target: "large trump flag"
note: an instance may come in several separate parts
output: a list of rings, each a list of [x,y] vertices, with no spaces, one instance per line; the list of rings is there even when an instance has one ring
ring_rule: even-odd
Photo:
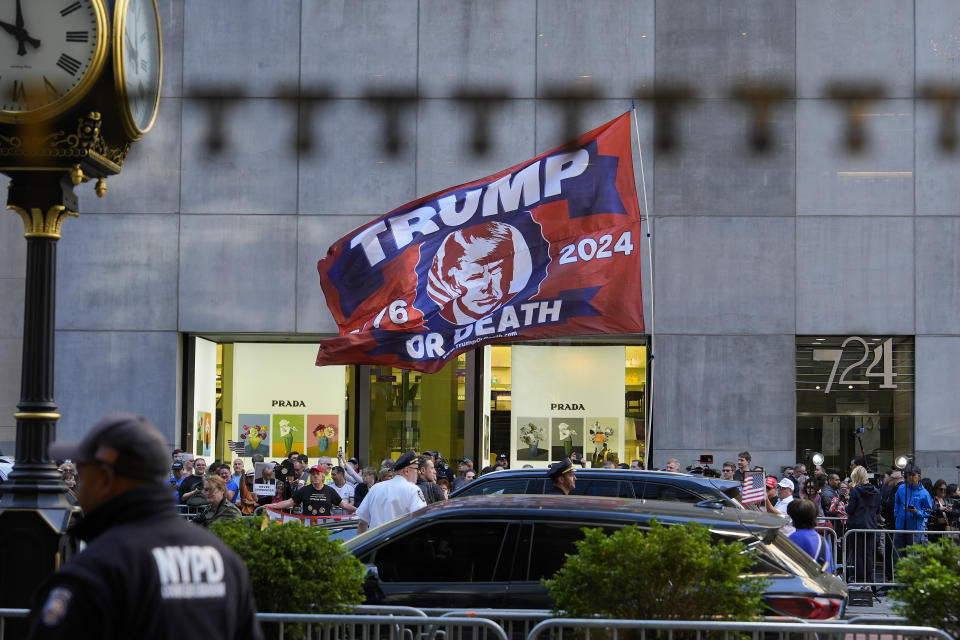
[[[434,373],[459,353],[490,343],[571,335],[633,333],[644,332],[640,272],[641,221],[634,182],[628,112],[567,144],[497,174],[423,197],[372,221],[336,242],[317,266],[326,300],[342,335],[322,341],[316,364],[377,364]]]

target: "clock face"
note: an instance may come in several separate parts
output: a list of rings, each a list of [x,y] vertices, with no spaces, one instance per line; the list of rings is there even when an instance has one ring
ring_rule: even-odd
[[[106,12],[102,0],[1,0],[0,5],[0,120],[7,122],[32,122],[59,114],[72,106],[92,87],[103,65],[108,48]]]
[[[127,134],[138,140],[152,125],[158,108],[162,69],[161,39],[158,13],[155,0],[119,0],[114,27],[114,68],[117,85],[120,90],[121,110]]]

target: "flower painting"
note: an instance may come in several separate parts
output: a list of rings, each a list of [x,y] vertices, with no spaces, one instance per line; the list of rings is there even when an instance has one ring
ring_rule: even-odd
[[[240,414],[238,418],[239,422],[237,428],[237,441],[243,443],[243,456],[252,456],[259,453],[267,458],[270,454],[270,445],[269,434],[270,416],[266,414]]]
[[[286,457],[293,450],[304,454],[305,431],[303,414],[272,414],[272,456],[277,457]]]
[[[548,438],[547,419],[542,417],[519,417],[517,421],[517,460],[530,461],[548,461]]]
[[[307,416],[306,443],[306,454],[311,458],[322,456],[336,457],[337,451],[340,445],[339,432],[339,415],[320,415],[312,414]]]

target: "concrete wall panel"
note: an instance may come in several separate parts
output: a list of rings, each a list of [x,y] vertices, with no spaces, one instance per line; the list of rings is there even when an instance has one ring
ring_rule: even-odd
[[[716,3],[677,2],[673,0],[659,0],[656,4],[656,79],[658,88],[679,84],[688,84],[703,98],[728,98],[734,85],[743,81],[768,83],[778,82],[791,89],[794,83],[796,30],[794,1],[768,2],[764,0],[748,0],[730,4]]]
[[[729,333],[793,333],[795,320],[794,273],[795,226],[793,219],[706,217],[656,218],[654,239],[655,245],[656,325],[672,333],[712,334]]]
[[[916,340],[916,383],[915,400],[916,430],[917,434],[915,448],[919,451],[947,451],[960,449],[960,396],[957,392],[957,381],[960,377],[960,336],[940,337],[918,336]],[[957,461],[953,459],[954,473]]]
[[[418,0],[366,0],[359,2],[348,0],[302,0],[300,73],[302,86],[306,88],[324,88],[339,97],[362,97],[373,91],[397,91],[413,93],[417,78],[418,14]]]
[[[188,100],[184,102],[182,121],[183,157],[181,167],[182,213],[294,213],[297,209],[297,157],[294,145],[297,119],[290,102],[261,99],[222,102],[224,112],[211,119],[210,101]],[[223,149],[211,149],[209,145],[211,127],[222,122],[225,137]]]
[[[915,0],[915,59],[917,88],[923,87],[929,83],[953,84],[955,86],[960,80],[960,14],[960,5],[953,0]]]
[[[795,213],[796,169],[794,108],[790,102],[773,110],[770,115],[771,146],[767,153],[757,154],[749,142],[751,115],[745,105],[732,101],[683,102],[675,108],[673,114],[674,146],[670,152],[658,151],[654,189],[658,215],[736,215],[791,216]]]
[[[354,229],[364,224],[375,216],[299,216],[298,224],[297,307],[297,323],[296,330],[301,333],[329,333],[335,335],[339,332],[335,321],[326,304],[317,269],[317,263],[326,253],[331,244]]]
[[[0,338],[20,338],[23,334],[25,279],[21,278],[0,278],[0,299],[3,303],[0,307]]]
[[[916,246],[917,292],[916,296],[917,334],[960,334],[960,256],[957,251],[960,246],[960,217],[943,218],[939,217],[917,219],[916,230],[917,237]]]
[[[913,334],[915,329],[914,314],[914,236],[913,218],[883,218],[882,222],[875,219],[850,217],[805,217],[797,219],[797,334],[858,334],[862,332],[881,334]]]
[[[179,327],[182,332],[220,331],[253,332],[293,332],[295,328],[295,305],[297,250],[297,216],[184,216],[181,220]]]
[[[184,8],[186,3],[179,0],[158,0],[157,2],[161,26],[163,49],[163,75],[161,83],[161,95],[167,98],[181,97],[183,93],[183,62]]]
[[[185,1],[183,80],[186,95],[231,87],[249,97],[270,97],[297,87],[299,79],[300,27],[300,0],[274,0],[267,2],[256,0],[231,0],[228,6],[219,1]]]
[[[91,214],[82,216],[58,244],[57,327],[63,329],[175,330],[177,326],[177,275],[179,240],[179,217],[174,215]]]
[[[853,215],[913,215],[914,201],[913,104],[907,100],[883,100],[870,104],[869,115],[863,120],[868,145],[861,151],[852,151],[847,144],[847,113],[841,102],[823,100],[800,100],[797,106],[797,214],[817,215],[830,214]]]
[[[793,335],[745,336],[692,336],[658,335],[655,344],[654,404],[653,409],[654,430],[653,441],[658,466],[663,466],[669,451],[690,451],[691,447],[737,451],[749,449],[756,459],[756,451],[793,451],[795,439],[794,342]]]
[[[534,100],[514,100],[504,105],[490,123],[489,134],[489,153],[480,156],[472,150],[473,122],[455,102],[444,100],[421,100],[418,114],[418,131],[431,133],[417,136],[417,197],[484,177],[529,159],[535,156],[535,119]]]
[[[945,149],[941,142],[941,135],[943,131],[944,123],[941,105],[932,102],[918,101],[916,109],[916,133],[915,138],[916,154],[915,165],[916,179],[915,207],[917,215],[960,215],[960,181],[956,180],[960,172],[960,145]]]
[[[62,417],[58,422],[57,438],[69,441],[79,440],[102,416],[115,411],[126,411],[147,416],[166,437],[172,449],[179,422],[179,335],[172,332],[58,331],[56,337],[57,360],[55,397]]]
[[[592,91],[603,97],[628,99],[637,95],[638,91],[652,88],[654,70],[655,0],[637,0],[630,2],[615,0],[595,0],[587,4],[576,0],[555,0],[551,2],[539,2],[537,10],[537,94],[541,99],[556,91],[567,92]]]
[[[383,214],[414,198],[417,140],[416,107],[402,111],[397,122],[397,134],[401,137],[402,147],[393,155],[385,149],[386,137],[382,112],[363,100],[337,100],[326,103],[315,103],[313,109],[304,104],[301,114],[301,123],[310,123],[312,146],[299,157],[299,212],[310,214]]]
[[[534,98],[536,90],[536,0],[471,0],[451,3],[446,0],[420,0],[418,83],[420,95],[426,97],[453,97],[461,89],[477,92],[492,92],[517,98]]]
[[[879,82],[888,97],[911,97],[914,89],[914,3],[896,0],[804,0],[796,2],[797,16],[797,95],[802,98],[818,97],[824,94],[828,84],[835,81],[854,83]]]

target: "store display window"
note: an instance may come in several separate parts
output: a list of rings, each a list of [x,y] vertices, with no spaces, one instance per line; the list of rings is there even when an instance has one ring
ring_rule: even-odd
[[[600,466],[607,461],[629,464],[634,459],[644,460],[647,351],[644,345],[574,344],[549,344],[525,343],[486,347],[489,385],[489,418],[485,415],[481,430],[481,455],[492,464],[498,455],[508,455],[511,467],[524,466],[545,467],[554,461],[571,456],[585,458],[590,466]]]

